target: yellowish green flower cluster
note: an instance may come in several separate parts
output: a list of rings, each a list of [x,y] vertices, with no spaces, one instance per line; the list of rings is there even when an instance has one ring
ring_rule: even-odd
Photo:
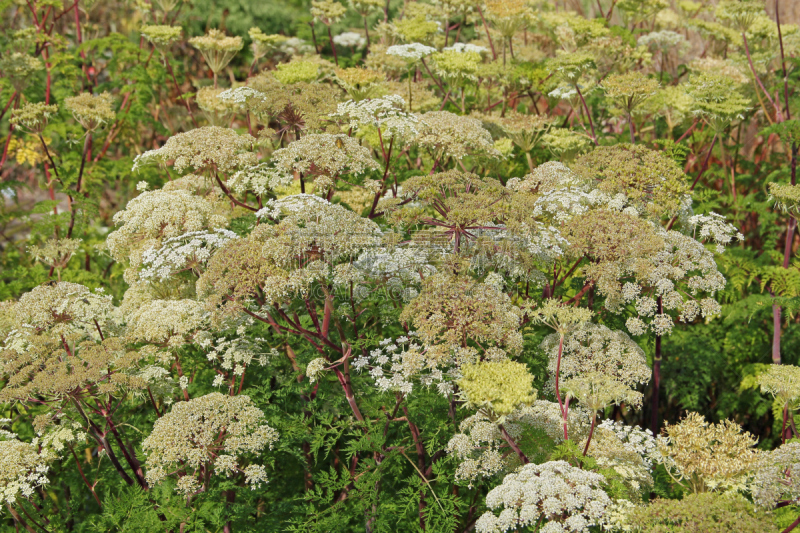
[[[487,361],[461,366],[461,377],[457,383],[466,401],[465,406],[479,409],[486,408],[501,416],[507,415],[514,411],[519,405],[532,403],[536,398],[536,391],[532,388],[533,376],[524,365],[510,360],[503,361]]]

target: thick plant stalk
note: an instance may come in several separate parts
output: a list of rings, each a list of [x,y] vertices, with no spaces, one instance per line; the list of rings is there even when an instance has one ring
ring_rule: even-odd
[[[629,126],[630,140],[631,144],[635,144],[635,133],[633,123],[632,114],[628,113],[629,124],[627,125]]]
[[[417,455],[417,465],[414,465],[423,480],[428,483],[423,473],[425,470],[425,449],[417,426],[409,419],[409,412],[406,406],[402,404],[402,408],[414,442]],[[424,511],[427,505],[425,498],[425,493],[422,489],[420,492],[420,498],[418,506],[419,510],[419,519],[420,527],[423,531],[426,530],[425,514]]]
[[[799,516],[796,520],[785,529],[784,529],[782,533],[788,533],[792,531],[799,525],[800,525],[800,518]]]
[[[782,316],[782,308],[777,305],[773,305],[773,331],[772,354],[773,364],[781,364],[781,355],[780,351],[782,331],[781,332]],[[784,80],[784,92],[786,120],[791,120],[789,104],[788,77],[785,62],[784,50],[780,25],[779,0],[775,0],[776,22],[779,38],[781,58],[781,63]],[[793,216],[788,222],[784,250],[783,268],[788,270],[792,252],[792,246],[794,238],[794,232],[797,222]],[[793,141],[791,145],[790,161],[791,175],[791,184],[796,186],[796,174],[798,147],[796,142]]]
[[[91,492],[101,509],[103,507],[101,502],[95,491],[94,487],[90,484],[85,476],[77,456],[72,445],[68,445],[69,448],[74,458],[80,475],[82,479]]]
[[[556,370],[555,381],[555,394],[563,417],[564,415],[565,409],[561,399],[560,392],[559,384],[560,372],[560,367],[563,350],[564,338],[563,334],[560,334],[559,345],[558,349]],[[567,438],[566,435],[566,426],[565,429],[565,439]]]
[[[74,405],[86,422],[89,428],[88,432],[95,440],[106,452],[106,454],[117,472],[128,485],[133,485],[134,481],[127,473],[122,466],[119,461],[104,434],[95,423],[90,420],[83,409],[80,404],[75,398],[71,398]]]
[[[337,67],[339,66],[338,61],[337,53],[335,43],[333,39],[330,27],[330,25],[327,25],[327,31],[329,38],[330,43],[332,50],[334,61]]]
[[[480,6],[478,6],[477,9],[478,12],[484,27],[494,60],[497,60],[497,54],[490,34],[489,29]]]
[[[783,413],[783,417],[781,435],[781,444],[785,444],[786,440],[785,435],[786,429],[786,425],[788,418],[788,402],[786,402],[784,406]]]
[[[519,447],[517,443],[512,439],[503,425],[499,425],[500,432],[503,438],[517,455],[524,464],[530,463],[530,461],[527,457],[522,451]]]
[[[712,152],[717,140],[718,136],[719,135],[715,135],[711,143],[700,171],[693,181],[689,191],[693,191],[699,180],[705,172],[707,170]],[[674,215],[665,228],[669,231],[677,220],[677,215]]]
[[[754,67],[750,53],[748,42],[745,33],[742,33],[744,47],[748,61],[753,77],[766,96],[768,101],[773,107],[776,113],[776,121],[781,122],[783,121],[781,109],[772,98],[764,86],[757,74]]]
[[[0,114],[0,120],[2,120],[3,116],[4,116],[8,109],[15,100],[17,96],[17,92],[15,91],[11,96],[8,101],[4,108]]]
[[[316,54],[320,55],[319,47],[317,43],[314,25],[313,21],[311,22],[309,22],[309,23],[311,30],[312,35],[312,39]]]
[[[84,173],[86,160],[92,146],[92,133],[88,132],[85,140],[76,187],[76,195],[80,194],[81,190],[83,175]],[[74,204],[70,204],[71,212],[70,222],[67,234],[67,238],[71,238],[74,228],[77,210],[75,209]]]
[[[594,127],[593,122],[590,111],[584,97],[579,88],[577,84],[575,84],[576,91],[579,96],[588,119],[591,130],[593,142],[597,146],[599,145],[598,142]]]
[[[659,422],[658,417],[660,389],[662,353],[662,336],[656,334],[654,359],[653,364],[653,389],[651,403],[651,430],[653,435],[657,435]],[[659,314],[663,314],[663,304],[660,295],[658,301],[658,310]]]
[[[22,518],[10,504],[6,503],[6,506],[12,515],[16,523],[22,525],[25,529],[31,533],[37,533],[35,529],[34,529],[22,519]]]
[[[364,25],[366,42],[364,56],[365,58],[369,53],[370,39],[367,16],[366,15],[362,18],[364,18]]]
[[[584,458],[587,454],[593,435],[596,426],[597,414],[598,413],[594,412],[592,418],[590,430],[585,447],[583,451]]]

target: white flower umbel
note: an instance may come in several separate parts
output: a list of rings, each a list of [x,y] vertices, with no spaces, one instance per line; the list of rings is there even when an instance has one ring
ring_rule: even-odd
[[[177,237],[166,239],[159,248],[152,247],[145,250],[142,256],[142,264],[143,268],[140,274],[140,278],[148,281],[152,280],[165,281],[181,271],[196,270],[206,263],[213,253],[231,240],[239,238],[234,232],[223,229],[217,229],[212,232],[206,231],[199,231],[189,232]]]
[[[620,421],[615,421],[608,419],[596,426],[611,431],[620,439],[626,449],[640,456],[645,464],[649,467],[652,466],[654,460],[660,459],[660,454],[657,453],[657,443],[652,433],[649,429],[642,429],[638,426],[629,426]]]
[[[363,48],[366,44],[366,39],[361,35],[357,33],[353,32],[344,32],[340,34],[333,37],[333,42],[337,45],[354,48]]]
[[[248,191],[252,191],[261,197],[278,188],[289,186],[293,179],[293,175],[282,168],[276,168],[266,163],[260,163],[260,164],[248,167],[241,170],[232,175],[227,181],[227,186],[233,191],[238,194],[243,194]]]
[[[396,56],[408,60],[417,61],[436,52],[435,48],[418,43],[409,43],[411,44],[397,45],[390,46],[386,51],[386,54]]]
[[[396,136],[407,139],[411,138],[418,133],[417,125],[418,119],[413,115],[403,111],[406,105],[405,100],[399,95],[388,95],[384,97],[364,100],[358,102],[351,100],[338,104],[336,112],[329,115],[333,118],[347,121],[347,126],[356,130],[365,126],[371,126],[379,129],[384,139]]]
[[[317,175],[324,174],[332,177],[347,173],[352,174],[360,174],[370,169],[375,170],[379,168],[377,163],[373,160],[368,149],[360,145],[356,139],[342,134],[309,134],[296,141],[292,142],[288,147],[277,150],[273,153],[273,159],[277,166],[282,166],[288,170]]]
[[[26,498],[32,496],[36,489],[48,483],[47,475],[49,470],[48,461],[55,458],[47,448],[39,451],[38,438],[31,443],[23,442],[12,438],[0,441],[0,503],[13,504],[19,496]]]
[[[488,52],[487,48],[473,44],[456,42],[453,46],[443,48],[443,51],[455,51],[461,53],[470,53],[468,52],[477,53],[483,53]]]
[[[486,497],[486,505],[491,510],[502,509],[499,516],[490,511],[483,514],[478,520],[475,528],[478,533],[492,533],[516,530],[528,526],[534,526],[542,519],[547,521],[540,532],[555,533],[566,532],[579,533],[588,532],[590,527],[601,523],[609,506],[612,502],[606,492],[600,488],[606,479],[602,475],[577,468],[564,461],[552,461],[540,465],[526,464],[514,473],[507,475],[501,484],[490,491]]]
[[[262,469],[250,470],[239,467],[246,456],[258,454],[267,447],[271,449],[278,437],[278,432],[264,422],[264,413],[254,405],[248,396],[242,395],[232,397],[215,392],[192,400],[175,404],[170,411],[157,420],[150,435],[143,441],[142,448],[147,455],[146,465],[147,469],[146,477],[151,486],[171,475],[179,476],[176,490],[186,495],[208,489],[210,467],[218,475],[242,471],[247,478],[253,478],[251,485],[257,485],[265,481]]]
[[[725,246],[732,243],[734,239],[740,241],[744,240],[744,236],[732,225],[726,222],[725,217],[711,211],[708,215],[695,215],[690,217],[688,221],[690,226],[695,233],[695,238],[705,241],[709,240],[715,243],[717,252],[722,254]]]

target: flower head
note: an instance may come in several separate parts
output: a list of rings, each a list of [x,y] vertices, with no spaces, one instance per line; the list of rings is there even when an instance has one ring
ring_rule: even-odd
[[[160,25],[147,25],[142,27],[140,31],[145,37],[149,41],[161,50],[170,44],[180,39],[182,34],[182,28],[178,26]]]
[[[244,395],[228,396],[216,392],[187,401],[174,404],[171,410],[156,421],[152,431],[142,443],[142,447],[147,455],[146,465],[148,469],[146,477],[151,484],[156,484],[175,471],[183,483],[179,482],[177,489],[187,495],[208,487],[200,484],[204,469],[213,466],[217,475],[243,471],[240,465],[245,456],[259,453],[265,448],[271,448],[278,437],[278,433],[263,421],[264,413],[254,406],[250,398]],[[264,481],[263,476],[258,475],[258,483]],[[250,471],[249,477],[253,477],[254,471]]]
[[[210,29],[206,35],[190,38],[189,42],[192,46],[199,50],[212,72],[216,75],[224,69],[238,52],[243,48],[243,41],[241,37],[237,36],[228,36],[222,31],[215,29]]]
[[[114,120],[116,115],[112,107],[113,101],[112,96],[108,93],[103,93],[98,95],[94,95],[89,93],[82,93],[77,96],[66,98],[64,101],[65,108],[70,111],[78,122],[88,131],[92,131],[109,122]]]
[[[510,414],[521,404],[529,404],[536,400],[536,391],[532,388],[533,377],[528,371],[526,365],[509,360],[501,361],[487,361],[461,366],[461,379],[457,382],[466,400],[466,405],[475,408],[489,408],[496,414],[501,416]]]
[[[564,461],[552,461],[538,465],[528,463],[515,472],[506,476],[501,484],[488,492],[485,505],[490,509],[502,509],[499,517],[489,510],[478,519],[475,529],[480,533],[493,533],[517,530],[526,526],[534,526],[542,519],[549,521],[542,532],[565,532],[584,533],[589,531],[589,527],[600,524],[606,509],[611,503],[611,499],[601,487],[605,481],[604,476],[574,467]]]

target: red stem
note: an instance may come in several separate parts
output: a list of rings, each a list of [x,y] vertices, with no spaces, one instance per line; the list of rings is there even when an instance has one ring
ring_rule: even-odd
[[[510,436],[503,425],[499,425],[498,427],[500,431],[503,438],[517,455],[524,464],[530,463],[530,461],[527,457],[522,451],[517,444]]]
[[[479,14],[486,32],[488,41],[489,42],[493,57],[494,60],[497,60],[497,54],[490,34],[489,29],[480,6],[478,5],[477,10]]]
[[[78,458],[74,451],[73,445],[69,445],[69,448],[74,458],[80,475],[86,485],[90,490],[95,499],[102,510],[102,504],[93,487],[88,481],[84,474]]]
[[[587,442],[583,451],[584,458],[587,454],[593,435],[595,429],[597,416],[596,411],[593,416],[589,434],[587,440]]]
[[[576,82],[575,86],[577,93],[579,96],[587,116],[590,126],[593,140],[595,145],[599,146],[593,123],[592,117],[587,104]]]
[[[338,59],[335,44],[333,40],[331,32],[330,25],[328,25],[330,24],[326,25],[330,43],[332,50],[334,61],[337,67],[339,66],[338,63]]]

